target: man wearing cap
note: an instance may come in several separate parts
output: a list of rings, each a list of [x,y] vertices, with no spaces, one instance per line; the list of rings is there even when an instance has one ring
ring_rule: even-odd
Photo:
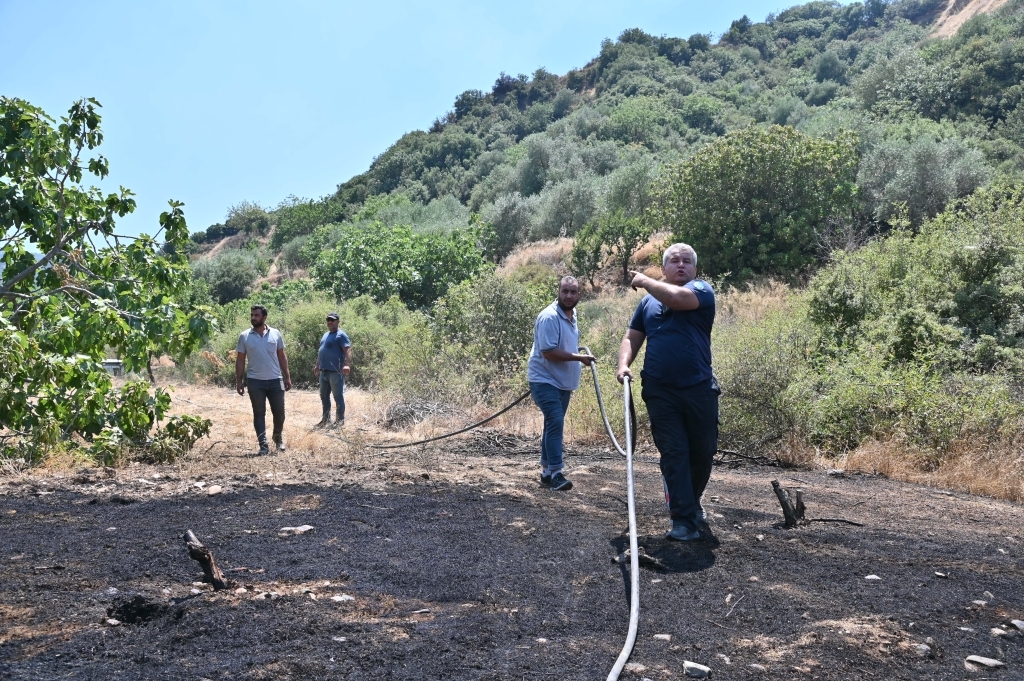
[[[579,300],[579,286],[575,277],[567,276],[560,280],[557,299],[540,313],[535,322],[534,342],[528,362],[528,380],[532,398],[544,415],[544,425],[541,443],[541,484],[555,491],[566,491],[572,488],[572,482],[563,475],[563,436],[564,418],[573,390],[578,388],[583,364],[588,366],[596,359],[592,356],[579,353],[579,330],[575,308]]]
[[[269,447],[266,436],[266,407],[269,402],[273,418],[273,440],[279,451],[284,451],[283,428],[285,417],[285,392],[292,387],[283,338],[279,331],[266,324],[268,309],[261,305],[252,305],[251,310],[251,328],[241,333],[236,346],[236,388],[239,395],[244,395],[243,373],[246,375],[253,412],[253,422],[260,448],[259,455],[269,455]]]
[[[344,377],[350,374],[351,358],[351,343],[347,333],[339,328],[339,316],[337,312],[330,312],[326,317],[327,331],[322,337],[314,370],[314,374],[319,377],[319,389],[322,405],[322,418],[315,427],[324,427],[330,424],[331,398],[332,392],[336,403],[335,425],[340,426],[344,425],[345,411],[344,392]]]
[[[639,303],[620,347],[617,377],[620,383],[634,376],[629,367],[646,339],[647,347],[642,372],[642,397],[647,407],[653,439],[659,452],[666,499],[671,518],[671,528],[665,538],[680,541],[693,541],[713,538],[700,500],[711,476],[713,459],[717,446],[720,389],[712,372],[711,335],[716,310],[714,291],[709,283],[696,278],[697,255],[692,247],[682,242],[667,247],[663,257],[663,282],[635,272],[631,284],[633,288],[644,288],[648,293]]]

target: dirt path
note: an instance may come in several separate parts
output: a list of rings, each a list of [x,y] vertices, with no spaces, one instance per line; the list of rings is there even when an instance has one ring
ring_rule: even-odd
[[[225,490],[212,497],[170,468],[138,470],[108,478],[100,472],[63,480],[9,479],[0,488],[0,678],[351,679],[601,679],[623,643],[628,612],[628,572],[612,560],[626,544],[622,464],[595,449],[571,453],[576,489],[561,495],[537,487],[530,462],[523,456],[457,456],[450,447],[430,453],[358,460],[300,474],[239,475],[218,480]],[[1020,562],[1024,508],[867,477],[830,478],[825,473],[717,469],[708,496],[718,543],[685,546],[662,541],[665,520],[656,465],[646,456],[638,466],[640,543],[665,569],[642,569],[640,632],[627,679],[681,679],[684,659],[708,664],[717,678],[898,679],[1024,678],[1024,637],[994,637],[989,630],[1024,617],[1024,574]],[[226,571],[247,591],[215,594],[199,583],[199,567],[187,559],[180,535],[190,527],[210,546]],[[843,516],[866,526],[821,524],[783,531],[769,479],[806,490],[810,517]],[[148,621],[129,623],[131,612],[114,612],[121,625],[108,626],[108,609],[139,593],[152,606]],[[1009,667],[997,673],[968,673],[962,660],[971,653],[1003,660]],[[280,528],[307,524],[316,529],[298,536],[281,536]],[[932,657],[913,647],[928,642]]]

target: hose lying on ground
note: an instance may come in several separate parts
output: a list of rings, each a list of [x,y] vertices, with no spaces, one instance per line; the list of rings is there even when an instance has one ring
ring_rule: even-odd
[[[629,620],[626,640],[620,653],[607,677],[607,681],[616,681],[630,656],[636,640],[639,614],[639,557],[636,522],[633,464],[633,452],[635,441],[635,415],[631,393],[631,379],[627,376],[623,382],[624,392],[625,450],[618,442],[608,420],[597,373],[596,362],[590,362],[597,401],[606,432],[615,447],[625,458],[626,464],[630,567],[631,579]],[[350,444],[377,449],[395,449],[424,444],[448,438],[476,428],[496,418],[515,406],[531,395],[529,390],[507,406],[490,416],[462,429],[438,436],[414,442],[390,445],[356,443],[333,434],[328,436]],[[589,348],[581,347],[586,354],[591,355]]]

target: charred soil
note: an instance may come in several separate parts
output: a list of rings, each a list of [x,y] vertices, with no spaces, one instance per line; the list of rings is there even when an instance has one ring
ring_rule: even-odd
[[[168,468],[106,475],[96,472],[43,482],[26,475],[0,484],[0,679],[174,679],[463,679],[604,678],[624,640],[628,615],[629,567],[614,561],[627,545],[623,462],[596,449],[570,453],[574,490],[560,494],[539,487],[530,456],[509,452],[453,455],[453,445],[418,454],[418,470],[395,474],[407,460],[396,454],[297,475],[236,474],[217,481],[223,490],[213,495]],[[638,640],[624,678],[681,679],[684,659],[709,665],[715,678],[900,679],[1024,678],[1024,638],[1008,623],[1024,618],[1024,571],[1021,567],[1024,511],[1021,506],[869,477],[761,469],[716,469],[705,500],[717,540],[683,545],[663,540],[666,521],[656,460],[648,453],[637,463],[640,545],[656,561],[641,569],[641,616]],[[770,479],[803,489],[810,517],[845,517],[865,526],[822,523],[785,531]],[[236,586],[214,593],[188,555],[181,536],[192,528]],[[969,672],[963,662],[968,654],[996,658],[1008,665],[999,671]],[[314,527],[299,534],[281,528]]]

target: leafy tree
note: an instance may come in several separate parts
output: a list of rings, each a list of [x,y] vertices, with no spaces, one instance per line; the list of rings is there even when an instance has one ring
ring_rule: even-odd
[[[266,274],[269,268],[269,263],[257,253],[244,250],[228,250],[213,258],[198,261],[194,266],[195,277],[206,282],[214,299],[221,305],[247,297],[252,291],[256,280]]]
[[[204,343],[216,323],[208,307],[184,307],[180,302],[190,288],[190,271],[184,254],[189,235],[180,203],[170,201],[170,210],[161,214],[159,232],[172,248],[160,249],[156,238],[147,235],[131,238],[115,235],[115,220],[135,210],[129,189],[104,195],[98,189],[81,184],[86,172],[103,179],[108,173],[108,160],[94,151],[103,140],[98,102],[92,99],[77,101],[59,124],[36,107],[20,99],[0,98],[0,395],[0,447],[65,442],[73,432],[100,442],[142,438],[167,410],[170,396],[158,388],[151,396],[146,385],[130,382],[118,391],[100,364],[112,351],[130,372],[146,368],[152,354],[165,352],[180,360]]]
[[[569,254],[567,264],[570,270],[575,276],[585,278],[593,288],[595,284],[594,277],[601,267],[604,260],[603,244],[598,223],[592,222],[585,225],[578,233],[574,241],[573,246]]]
[[[680,240],[690,243],[700,255],[702,267],[713,276],[730,272],[741,280],[757,274],[794,275],[816,261],[816,232],[830,216],[846,214],[851,209],[855,193],[856,137],[846,132],[834,141],[810,138],[789,127],[751,127],[716,140],[684,162],[664,172],[656,190],[658,220]]]
[[[395,295],[410,307],[426,307],[447,292],[448,288],[477,274],[484,268],[483,256],[477,244],[478,230],[469,228],[445,234],[414,234],[409,226],[388,227],[378,221],[366,226],[346,225],[341,228],[335,247],[321,253],[314,263],[311,274],[317,289],[332,292],[340,301],[367,295],[380,303]]]
[[[244,201],[230,208],[224,225],[236,233],[243,232],[249,235],[264,235],[270,230],[270,218],[264,209],[256,203]]]
[[[866,154],[860,165],[858,181],[869,213],[878,221],[891,221],[902,207],[906,208],[912,225],[917,226],[942,211],[950,201],[969,195],[987,182],[990,172],[981,152],[955,137],[937,139],[927,133],[910,140],[897,138],[883,141]]]

